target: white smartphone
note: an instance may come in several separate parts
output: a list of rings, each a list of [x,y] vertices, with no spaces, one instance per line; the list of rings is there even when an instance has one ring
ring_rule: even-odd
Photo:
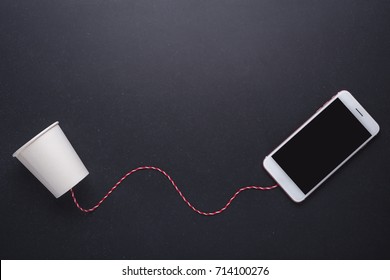
[[[312,116],[265,158],[263,163],[264,167],[288,195],[296,202],[301,202],[307,197],[359,150],[379,132],[379,125],[348,91],[343,90],[334,96],[327,102]]]

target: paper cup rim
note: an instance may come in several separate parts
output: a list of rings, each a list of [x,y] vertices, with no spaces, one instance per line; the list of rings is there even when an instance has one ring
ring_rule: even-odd
[[[57,121],[55,122],[45,129],[38,134],[22,146],[15,152],[13,153],[13,157],[16,157],[26,148],[47,132],[54,127],[59,124],[59,121]]]

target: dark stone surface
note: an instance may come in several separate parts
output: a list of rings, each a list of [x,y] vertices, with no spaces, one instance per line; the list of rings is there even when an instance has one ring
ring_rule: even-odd
[[[0,259],[390,259],[390,253],[390,147],[389,143],[390,1],[309,1],[1,1],[0,6],[0,162],[1,208]],[[375,139],[301,205],[295,204],[279,189],[268,192],[249,191],[241,195],[225,213],[214,217],[203,217],[193,212],[185,205],[166,179],[156,172],[141,172],[130,177],[97,212],[89,215],[78,212],[68,193],[57,200],[11,155],[15,150],[40,131],[57,120],[91,173],[76,189],[81,205],[92,206],[128,170],[141,165],[154,165],[163,168],[175,179],[191,202],[201,210],[210,211],[221,208],[238,187],[253,184],[268,185],[274,183],[262,168],[262,159],[328,99],[341,89],[349,89],[381,126],[381,132]]]

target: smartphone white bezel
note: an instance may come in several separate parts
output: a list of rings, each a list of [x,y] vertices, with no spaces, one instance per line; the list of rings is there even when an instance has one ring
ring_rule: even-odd
[[[377,123],[351,94],[348,91],[344,90],[338,93],[327,102],[313,115],[267,156],[264,158],[263,165],[267,171],[290,197],[294,202],[301,202],[306,198],[328,178],[347,161],[379,132],[379,126]],[[304,194],[288,175],[277,163],[271,156],[276,152],[308,124],[319,114],[333,102],[338,98],[342,102],[367,130],[371,135],[367,140],[340,164],[334,168],[334,169],[306,194]]]

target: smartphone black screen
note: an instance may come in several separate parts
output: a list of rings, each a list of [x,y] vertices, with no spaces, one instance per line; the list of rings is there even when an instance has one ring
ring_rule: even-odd
[[[272,155],[273,158],[301,190],[306,194],[330,173],[368,139],[371,135],[342,102],[337,98],[308,124],[284,145]]]

